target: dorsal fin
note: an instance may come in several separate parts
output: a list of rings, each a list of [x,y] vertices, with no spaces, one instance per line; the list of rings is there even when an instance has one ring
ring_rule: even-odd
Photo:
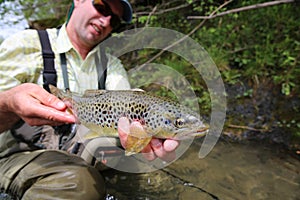
[[[83,95],[82,97],[93,97],[98,95],[102,95],[108,92],[116,91],[118,90],[98,90],[94,89],[96,90],[90,89],[92,90],[86,90]],[[124,91],[139,92],[145,92],[144,90],[137,88],[133,89],[127,90],[121,90],[119,91]]]
[[[82,97],[93,97],[99,95],[101,95],[109,91],[105,90],[86,90],[83,95]]]
[[[68,89],[68,91],[64,91],[50,84],[49,83],[49,87],[51,94],[52,94],[56,96],[61,99],[66,98],[64,97],[69,97],[71,93]]]
[[[134,88],[129,91],[140,92],[145,92],[145,90],[138,88]]]

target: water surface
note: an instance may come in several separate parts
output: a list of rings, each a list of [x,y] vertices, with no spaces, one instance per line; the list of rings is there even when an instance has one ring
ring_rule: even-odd
[[[217,199],[227,200],[240,199],[250,200],[269,199],[300,200],[300,159],[276,145],[269,145],[259,142],[236,143],[224,142],[218,142],[212,152],[205,159],[199,159],[198,154],[200,147],[200,142],[196,141],[181,158],[162,170],[144,174],[132,174],[110,170],[104,173],[107,183],[109,196],[106,198],[112,200],[121,199],[143,199],[147,200],[162,199],[171,200],[202,199],[206,200]]]

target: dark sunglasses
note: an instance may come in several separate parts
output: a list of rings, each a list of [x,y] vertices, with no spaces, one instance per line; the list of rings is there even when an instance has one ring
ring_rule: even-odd
[[[106,1],[102,0],[92,0],[92,3],[94,7],[98,12],[106,17],[109,16],[111,16],[110,23],[111,27],[114,29],[118,28],[121,23],[120,17],[113,13],[110,7]]]

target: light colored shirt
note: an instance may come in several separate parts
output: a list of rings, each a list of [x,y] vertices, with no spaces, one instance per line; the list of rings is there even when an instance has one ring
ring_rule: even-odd
[[[42,71],[43,73],[43,60],[41,50],[41,46],[37,31],[28,29],[11,36],[2,43],[0,47],[0,91],[4,91],[23,83],[29,82],[41,85],[43,84]],[[73,46],[67,34],[65,25],[63,25],[59,31],[55,28],[47,30],[52,49],[55,54],[55,67],[57,74],[57,84],[58,88],[64,88],[64,86],[59,53],[65,53],[66,57],[70,90],[73,92],[83,93],[87,89],[98,89],[98,76],[95,61],[95,55],[101,60],[99,45],[97,46],[89,52],[89,53],[84,61]],[[130,88],[126,72],[119,59],[108,54],[107,73],[107,77],[105,87],[108,90],[113,90],[117,89],[121,90]]]
[[[43,61],[40,40],[36,30],[25,30],[10,37],[3,41],[0,47],[0,91],[5,91],[23,83],[36,83],[42,86],[43,84]],[[58,33],[56,28],[47,30],[52,49],[55,54],[55,59],[54,61],[57,74],[57,87],[63,89],[64,87],[64,83],[60,61],[60,53],[65,53],[66,56],[69,84],[71,92],[83,93],[86,89],[98,89],[98,78],[97,69],[95,63],[95,56],[97,56],[100,62],[101,59],[99,46],[96,46],[92,51],[91,50],[84,61],[73,46],[70,41],[66,31],[65,25],[63,25]],[[105,89],[110,90],[121,90],[130,88],[126,72],[119,59],[108,54],[107,55],[108,60],[107,67],[107,76],[105,84]],[[18,143],[16,139],[12,136],[11,131],[6,131],[0,134],[0,158],[2,157],[21,150],[26,150],[29,148],[23,143]]]

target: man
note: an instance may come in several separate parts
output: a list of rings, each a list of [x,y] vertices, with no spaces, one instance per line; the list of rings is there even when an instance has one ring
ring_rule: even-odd
[[[26,30],[5,40],[0,47],[0,158],[0,188],[12,194],[21,199],[102,199],[105,195],[104,181],[98,171],[93,167],[89,165],[80,157],[57,149],[51,141],[54,134],[47,134],[54,131],[45,125],[55,126],[75,123],[75,117],[67,112],[64,103],[41,87],[43,83],[42,76],[43,62],[38,34],[35,30]],[[111,33],[118,24],[120,19],[126,22],[130,22],[132,17],[132,9],[127,0],[74,0],[72,12],[67,22],[59,29],[47,29],[51,45],[55,55],[55,68],[57,72],[57,85],[60,89],[65,87],[59,60],[60,54],[65,53],[69,78],[68,82],[71,91],[82,92],[87,89],[98,89],[98,80],[95,60],[101,59],[101,53],[97,45]],[[107,78],[105,84],[105,89],[128,89],[129,85],[125,71],[119,60],[108,55],[107,72]],[[152,160],[158,157],[167,160],[174,158],[174,150],[178,145],[177,141],[169,140],[161,141],[153,138],[151,142],[142,152],[147,152],[147,159]],[[130,124],[127,119],[120,119],[118,124],[121,143],[124,147]],[[39,134],[30,133],[28,138],[24,139],[22,131],[16,131],[20,127],[27,125],[37,128]],[[30,140],[38,143],[49,139],[48,149],[39,149],[37,145],[31,145]],[[26,124],[19,125],[20,119]],[[19,132],[22,136],[22,140],[18,136]]]

